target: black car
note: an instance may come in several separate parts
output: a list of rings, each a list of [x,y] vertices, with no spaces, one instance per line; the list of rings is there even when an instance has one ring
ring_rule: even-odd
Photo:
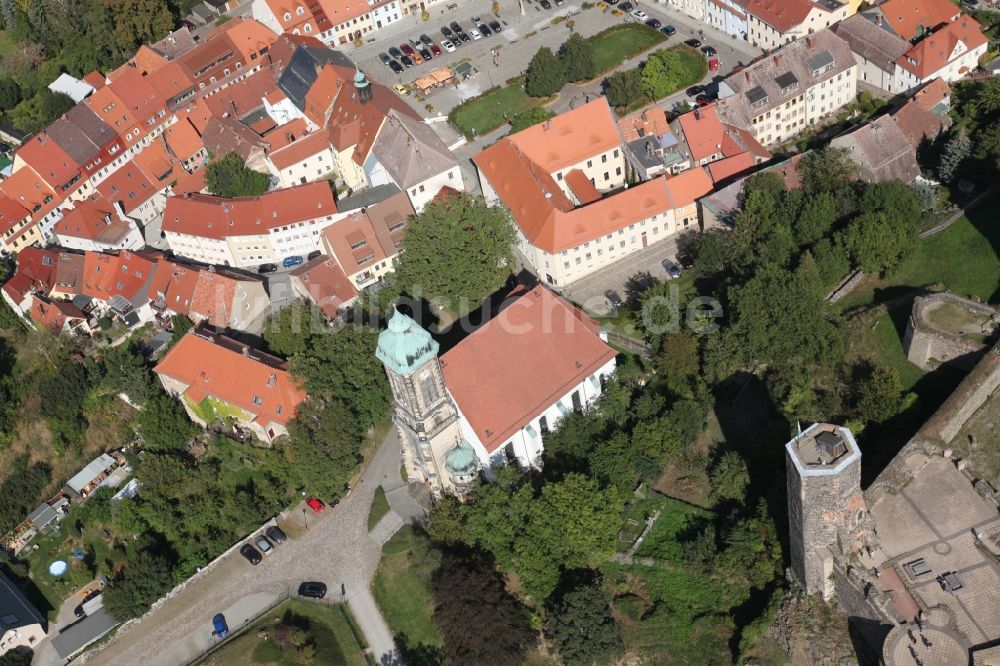
[[[425,48],[417,50],[424,61],[428,61],[432,59],[432,54],[430,50]]]
[[[607,290],[604,294],[606,298],[613,307],[616,308],[620,307],[623,303],[623,302],[619,295],[615,291],[611,290]]]
[[[621,5],[618,9],[626,13],[630,13],[633,9],[633,7],[631,3],[630,2],[626,2],[621,4]]]
[[[74,610],[75,617],[80,618],[84,617],[85,613],[84,609],[84,605],[101,594],[101,590],[93,590],[85,595],[81,602]]]
[[[694,266],[694,260],[689,254],[685,253],[681,253],[677,255],[677,260],[684,269],[689,270]]]
[[[413,60],[408,56],[403,56],[399,59],[405,67],[408,68],[412,67],[414,64]]]
[[[429,36],[425,34],[421,34],[420,37],[420,41],[427,46],[433,45],[433,41]]]
[[[686,91],[687,96],[691,97],[695,97],[705,92],[706,86],[700,84],[689,87]]]
[[[307,261],[310,261],[320,256],[323,253],[319,250],[314,250],[307,255]]]
[[[665,259],[661,262],[664,269],[670,278],[676,279],[681,277],[681,271],[678,266],[668,259]]]
[[[502,31],[502,27],[498,21],[490,21],[489,26],[494,33],[499,33]]]
[[[241,555],[245,558],[253,565],[259,564],[262,560],[262,556],[256,548],[249,544],[244,544],[239,551]]]
[[[552,6],[549,0],[541,0],[540,4],[542,8],[548,10],[552,8]]]
[[[691,39],[685,40],[684,44],[692,48],[696,49],[701,47],[701,41],[697,39]]]
[[[706,56],[711,57],[716,56],[717,52],[715,48],[711,46],[704,46],[701,50]]]
[[[662,25],[661,21],[657,19],[653,18],[646,21],[645,24],[655,29],[659,29]]]
[[[287,539],[286,535],[278,526],[272,526],[266,530],[267,537],[273,542],[277,544],[283,544]]]
[[[451,29],[456,33],[460,34],[464,32],[464,30],[461,26],[461,25],[456,22],[452,21],[450,24]]]
[[[403,72],[404,68],[397,62],[394,60],[389,63],[389,67],[393,72],[398,74]]]
[[[388,66],[392,59],[389,55],[383,52],[378,54],[379,59],[384,65]]]
[[[327,586],[321,582],[303,582],[298,589],[298,595],[304,597],[318,599],[324,598],[327,592]]]
[[[401,51],[396,47],[390,47],[388,50],[389,55],[393,58],[399,59],[403,55]]]
[[[456,38],[462,42],[470,42],[471,38],[468,34],[464,32],[459,32],[461,33],[456,33]]]
[[[606,4],[613,6],[618,4],[619,0],[604,0],[608,3]]]
[[[441,32],[446,38],[450,39],[452,38],[454,33],[452,32],[453,31],[446,26],[441,28]]]
[[[485,37],[491,36],[492,32],[489,27],[485,24],[479,24],[477,27],[482,36]]]
[[[266,263],[260,265],[257,270],[261,274],[273,272],[277,271],[277,265],[273,263]]]

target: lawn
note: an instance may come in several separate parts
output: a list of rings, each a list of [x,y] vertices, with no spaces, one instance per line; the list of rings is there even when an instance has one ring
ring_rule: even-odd
[[[976,298],[995,304],[1000,296],[1000,262],[997,250],[1000,245],[1000,225],[996,224],[996,211],[1000,203],[1000,195],[995,195],[945,230],[919,241],[916,251],[891,275],[884,278],[870,277],[865,279],[859,287],[838,304],[841,311],[886,300],[905,291],[928,286],[938,285],[957,295]]]
[[[16,45],[9,31],[5,30],[0,30],[0,58],[5,58],[11,55]]]
[[[376,490],[372,504],[370,508],[368,519],[368,530],[373,529],[378,523],[388,512],[390,508],[383,487],[379,486]]]
[[[460,105],[450,113],[450,122],[468,137],[489,132],[506,123],[514,116],[529,109],[541,106],[549,102],[553,98],[534,98],[526,94],[523,87],[524,77],[518,77],[505,86],[491,90]]]
[[[432,619],[434,604],[430,585],[432,576],[439,563],[439,557],[428,545],[426,539],[418,535],[411,526],[405,525],[383,547],[382,557],[372,587],[374,596],[394,636],[405,641],[411,649],[420,646],[441,647],[441,640]]]
[[[603,74],[612,69],[627,59],[645,51],[666,40],[666,36],[659,31],[640,23],[624,23],[605,30],[587,39],[593,44],[593,52],[595,64],[598,72]]]
[[[364,666],[369,663],[363,652],[364,646],[357,641],[361,634],[354,625],[347,608],[340,605],[329,606],[292,600],[280,605],[251,625],[246,631],[231,639],[221,647],[198,663],[208,666],[235,664],[277,664],[288,666],[311,663],[335,666]],[[300,628],[305,632],[307,643],[314,647],[314,655],[311,660],[291,647],[283,651],[276,637],[281,633],[278,628],[281,624],[290,625]]]

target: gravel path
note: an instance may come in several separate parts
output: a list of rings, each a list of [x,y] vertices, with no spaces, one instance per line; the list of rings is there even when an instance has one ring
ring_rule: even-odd
[[[212,635],[211,618],[218,612],[224,613],[230,627],[235,629],[251,621],[287,595],[294,595],[303,580],[325,581],[329,590],[328,599],[338,601],[343,584],[347,600],[376,660],[391,664],[397,659],[392,636],[374,601],[369,589],[381,554],[380,546],[368,536],[367,520],[376,487],[383,482],[399,484],[400,444],[394,428],[380,446],[360,482],[338,506],[328,509],[321,515],[305,514],[307,529],[304,535],[276,547],[274,553],[254,568],[234,551],[210,571],[159,607],[143,620],[126,628],[105,648],[87,660],[90,665],[142,664],[146,666],[171,666],[189,663],[217,641]],[[290,519],[302,521],[303,511],[299,508],[290,513]]]

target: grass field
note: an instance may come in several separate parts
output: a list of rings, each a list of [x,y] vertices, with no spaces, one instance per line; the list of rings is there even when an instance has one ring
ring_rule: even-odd
[[[666,36],[659,31],[640,23],[624,23],[603,31],[588,39],[593,44],[595,64],[598,72],[602,74],[614,68],[626,59],[641,53],[666,40]]]
[[[368,530],[373,529],[378,522],[387,514],[390,508],[383,487],[379,486],[376,490],[372,504],[370,508],[368,519]]]
[[[436,648],[441,646],[441,640],[432,619],[434,603],[430,586],[431,578],[439,563],[439,555],[426,545],[426,539],[417,535],[411,526],[405,525],[383,548],[382,557],[372,587],[373,594],[394,636],[399,640],[401,636],[411,648],[422,646]]]
[[[546,104],[552,99],[528,97],[523,88],[524,77],[519,77],[506,86],[489,91],[457,107],[451,114],[451,122],[469,138],[475,134],[483,134],[499,127],[521,112]]]
[[[278,664],[282,666],[294,666],[311,663],[335,666],[365,666],[369,663],[355,636],[360,636],[360,632],[355,628],[346,607],[321,605],[295,600],[291,600],[277,607],[253,624],[244,632],[198,663],[208,666],[223,666],[231,664]],[[310,659],[292,647],[282,650],[276,639],[281,624],[290,625],[300,628],[305,632],[307,643],[313,646],[314,656]]]

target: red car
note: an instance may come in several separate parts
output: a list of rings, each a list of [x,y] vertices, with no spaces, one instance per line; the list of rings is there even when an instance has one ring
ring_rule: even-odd
[[[412,47],[408,44],[404,43],[405,44],[401,44],[399,48],[401,49],[403,53],[407,55],[412,57],[414,55],[414,51]]]
[[[720,68],[720,64],[718,59],[709,59],[708,67],[710,71],[718,71]]]
[[[441,50],[439,46],[435,44],[434,44],[430,46],[431,51],[435,57],[440,56],[441,54]]]
[[[319,499],[311,496],[306,498],[306,504],[313,510],[314,514],[319,514],[323,512],[325,508],[325,504]]]
[[[696,102],[698,106],[702,107],[706,106],[711,102],[706,94],[701,94],[696,97]]]

